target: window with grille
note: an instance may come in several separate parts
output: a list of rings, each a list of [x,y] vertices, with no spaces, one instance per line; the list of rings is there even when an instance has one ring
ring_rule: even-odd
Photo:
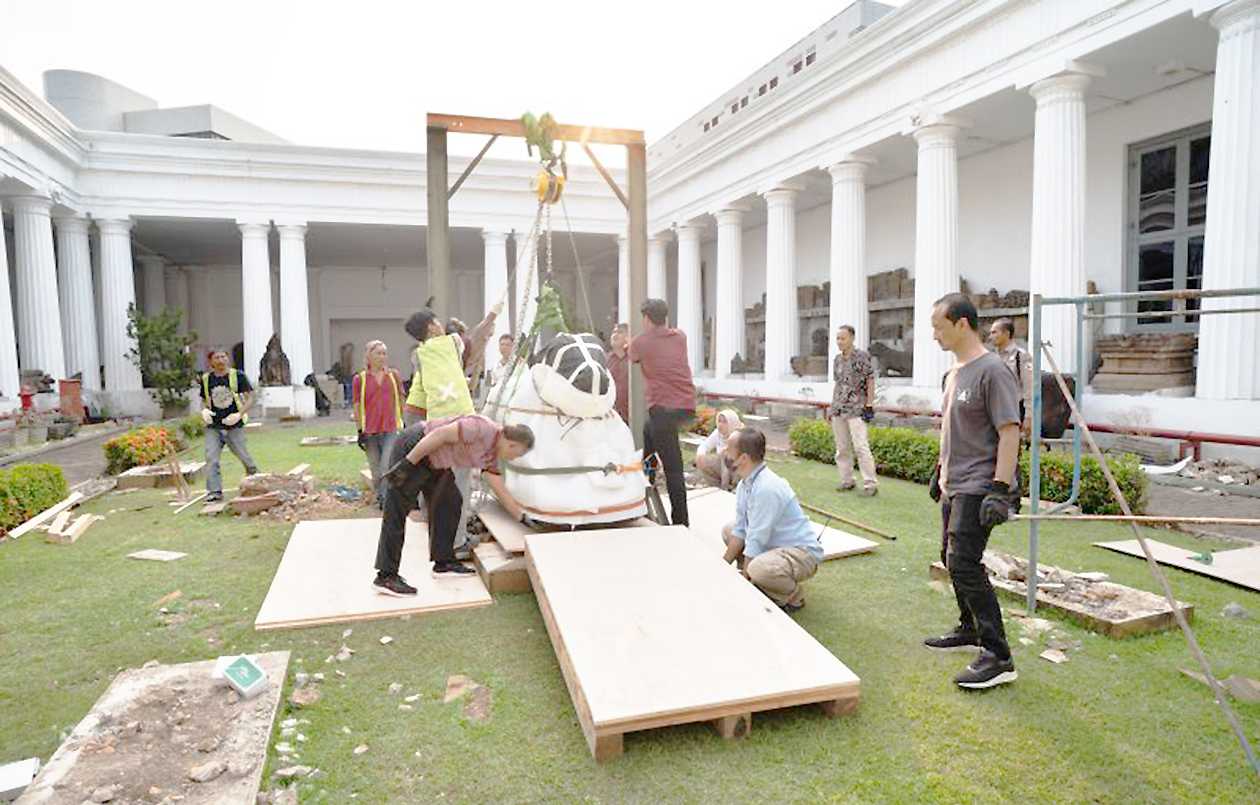
[[[1198,290],[1202,284],[1204,232],[1207,212],[1207,192],[1210,149],[1210,125],[1204,125],[1130,147],[1129,175],[1128,253],[1125,289],[1132,291],[1175,290]],[[1198,316],[1189,314],[1170,317],[1137,317],[1134,328],[1143,331],[1192,331],[1197,329]],[[1142,301],[1137,303],[1137,312],[1174,309],[1172,301]],[[1200,300],[1186,300],[1186,311],[1198,310]]]

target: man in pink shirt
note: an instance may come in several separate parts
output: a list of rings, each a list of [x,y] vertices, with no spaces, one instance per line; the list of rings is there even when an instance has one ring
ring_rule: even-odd
[[[532,520],[508,492],[499,474],[499,464],[522,456],[534,446],[534,434],[527,425],[500,425],[479,414],[449,416],[413,425],[398,433],[390,452],[390,469],[385,476],[385,501],[376,562],[377,575],[373,587],[380,593],[399,596],[415,595],[417,590],[398,575],[408,513],[417,507],[418,497],[423,494],[429,515],[430,556],[435,578],[456,577],[476,572],[455,560],[454,540],[464,500],[455,480],[454,469],[477,469],[510,515],[532,528]]]
[[[645,382],[645,396],[648,413],[643,433],[644,457],[658,453],[664,472],[671,505],[671,518],[674,525],[689,525],[684,470],[678,435],[679,427],[695,416],[695,391],[687,354],[687,336],[681,330],[667,326],[669,307],[663,299],[648,299],[642,304],[643,332],[632,340],[629,351],[630,362],[640,364]]]

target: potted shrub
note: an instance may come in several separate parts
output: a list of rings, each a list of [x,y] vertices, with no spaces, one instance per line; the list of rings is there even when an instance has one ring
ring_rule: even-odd
[[[197,379],[191,347],[198,339],[195,333],[179,333],[182,312],[168,307],[154,316],[145,316],[133,305],[129,306],[127,332],[136,342],[128,355],[141,371],[144,386],[162,410],[163,419],[186,415],[188,407],[187,393],[195,384]]]

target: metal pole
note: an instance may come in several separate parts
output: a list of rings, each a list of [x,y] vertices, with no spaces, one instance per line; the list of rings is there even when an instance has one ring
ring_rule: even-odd
[[[1029,313],[1030,325],[1029,344],[1032,356],[1032,389],[1033,393],[1030,436],[1029,508],[1034,517],[1039,513],[1040,493],[1040,460],[1042,411],[1041,356],[1041,334],[1042,296],[1034,293],[1030,300]],[[1036,610],[1037,570],[1037,554],[1039,531],[1039,520],[1029,520],[1029,546],[1026,609],[1030,615]]]
[[[1128,502],[1117,484],[1104,455],[1089,431],[1082,412],[1070,395],[1051,351],[1047,347],[1047,360],[1064,397],[1069,401],[1076,424],[1088,442],[1091,452],[1098,462],[1113,497],[1119,505],[1124,515],[1130,520],[1129,525],[1143,552],[1149,568],[1159,583],[1175,619],[1187,642],[1192,655],[1197,661],[1222,712],[1241,745],[1246,759],[1256,773],[1260,776],[1260,762],[1255,755],[1244,731],[1227,699],[1225,691],[1213,673],[1206,657],[1201,650],[1196,637],[1174,595],[1166,575],[1155,560],[1148,544],[1141,531],[1133,520],[1134,516]],[[1030,574],[1030,587],[1036,575]]]
[[[427,127],[426,174],[427,215],[426,244],[428,275],[428,295],[435,300],[435,307],[449,315],[454,314],[454,304],[449,294],[450,278],[447,134],[445,128]]]
[[[646,147],[641,144],[627,146],[627,158],[629,213],[628,239],[630,286],[630,305],[629,322],[631,338],[635,337],[642,332],[642,316],[638,313],[646,297],[647,287],[647,197],[646,174]],[[630,379],[629,400],[630,426],[637,447],[643,447],[643,430],[646,414],[643,379],[637,367],[632,365],[626,376]]]

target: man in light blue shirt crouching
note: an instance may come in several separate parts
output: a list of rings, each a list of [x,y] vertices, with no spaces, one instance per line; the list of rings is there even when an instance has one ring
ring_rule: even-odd
[[[744,428],[731,433],[724,453],[740,480],[736,489],[736,520],[722,528],[726,546],[724,561],[736,562],[748,579],[786,612],[793,613],[802,608],[805,602],[800,583],[814,576],[823,556],[823,550],[813,525],[803,512],[790,485],[766,466],[764,459],[766,446],[765,435],[757,429]]]

